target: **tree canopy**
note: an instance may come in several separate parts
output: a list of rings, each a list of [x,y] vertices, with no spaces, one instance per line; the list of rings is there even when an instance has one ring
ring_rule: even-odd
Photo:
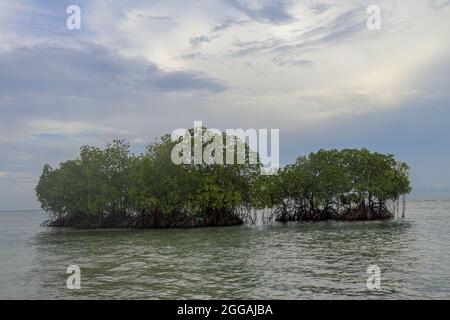
[[[176,164],[170,159],[176,143],[168,134],[146,147],[145,153],[136,156],[130,152],[130,145],[122,141],[114,141],[103,149],[87,146],[81,147],[80,154],[76,159],[62,162],[57,169],[45,164],[36,190],[37,196],[44,210],[52,214],[51,224],[78,227],[180,227],[240,224],[243,220],[243,213],[253,209],[272,208],[275,219],[282,221],[294,220],[357,219],[379,219],[393,216],[387,204],[398,199],[411,191],[408,175],[409,167],[404,163],[396,161],[394,156],[371,152],[366,149],[324,150],[298,157],[295,163],[285,166],[275,175],[260,175],[260,162],[251,165],[248,161],[242,164],[206,163],[199,164],[189,163]],[[247,160],[251,152],[247,146],[243,149]],[[209,145],[207,140],[202,147]],[[237,148],[235,156],[239,156]]]
[[[321,150],[306,156],[301,156],[297,158],[296,162],[281,169],[275,183],[271,184],[271,205],[276,207],[275,214],[278,220],[288,220],[363,219],[390,218],[392,214],[387,207],[388,201],[397,201],[402,196],[411,191],[408,175],[409,168],[406,163],[396,161],[393,155],[387,155],[379,153],[373,153],[366,149],[345,149],[341,151],[335,150]]]
[[[170,157],[176,144],[169,135],[165,135],[155,142],[149,145],[145,153],[137,156],[130,153],[128,144],[122,141],[115,141],[103,150],[93,147],[83,146],[77,159],[63,162],[56,170],[46,164],[36,189],[38,199],[41,203],[43,209],[51,213],[56,224],[99,227],[108,226],[119,226],[166,227],[204,225],[223,225],[243,223],[237,212],[243,207],[249,207],[260,170],[260,164],[203,164],[174,164]],[[249,157],[251,152],[247,146],[242,151]],[[235,145],[235,157],[239,156],[239,148]],[[224,144],[223,149],[230,147]],[[208,146],[208,140],[203,146]]]

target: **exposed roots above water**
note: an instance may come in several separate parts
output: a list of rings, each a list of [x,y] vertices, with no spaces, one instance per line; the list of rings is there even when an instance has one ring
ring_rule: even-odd
[[[57,227],[67,227],[81,229],[95,229],[118,228],[189,228],[202,227],[225,226],[239,225],[244,222],[239,216],[231,213],[211,212],[203,215],[193,216],[187,216],[179,214],[166,215],[158,213],[146,213],[130,215],[124,214],[108,214],[103,216],[91,215],[59,216],[44,222],[42,226]]]

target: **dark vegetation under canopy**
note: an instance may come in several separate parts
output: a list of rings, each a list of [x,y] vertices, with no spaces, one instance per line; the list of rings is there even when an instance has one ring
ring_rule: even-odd
[[[145,153],[137,156],[130,153],[128,144],[122,141],[115,141],[103,150],[95,147],[83,146],[77,159],[63,162],[55,170],[46,163],[36,189],[38,200],[51,217],[47,225],[83,228],[158,228],[236,225],[248,220],[253,221],[252,215],[259,209],[270,210],[269,219],[280,221],[315,221],[331,219],[340,220],[364,220],[392,218],[395,213],[395,206],[411,189],[409,182],[407,164],[396,161],[393,156],[370,152],[366,149],[322,150],[307,156],[300,156],[295,163],[285,166],[275,175],[260,175],[260,164],[174,164],[171,160],[171,152],[176,143],[171,140],[168,134],[148,146]],[[247,145],[245,151],[247,160],[250,152]]]

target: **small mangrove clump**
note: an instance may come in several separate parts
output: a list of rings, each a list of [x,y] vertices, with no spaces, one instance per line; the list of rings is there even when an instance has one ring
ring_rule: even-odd
[[[411,191],[408,176],[408,165],[395,160],[393,156],[355,149],[320,151],[299,157],[296,162],[281,169],[274,175],[261,175],[261,165],[258,158],[257,164],[250,164],[249,158],[251,151],[246,143],[244,149],[235,148],[235,156],[246,159],[244,164],[183,164],[173,164],[171,154],[176,144],[167,134],[147,147],[146,153],[136,156],[130,153],[130,145],[122,141],[115,141],[102,150],[96,147],[82,146],[78,159],[61,162],[59,168],[53,169],[49,164],[45,165],[35,192],[43,208],[51,217],[45,224],[56,227],[93,228],[174,228],[239,225],[248,219],[250,212],[269,207],[271,214],[269,218],[279,221],[358,220],[386,219],[394,216],[390,206]]]
[[[346,149],[341,151],[335,150],[321,150],[308,156],[300,156],[294,164],[288,165],[279,171],[278,175],[273,178],[270,187],[269,195],[273,208],[272,217],[279,221],[296,221],[345,220],[368,220],[393,218],[401,197],[404,203],[405,195],[411,191],[408,175],[409,168],[406,163],[396,161],[393,155],[388,155],[377,153],[372,153],[366,149]],[[389,210],[391,205],[394,210]]]

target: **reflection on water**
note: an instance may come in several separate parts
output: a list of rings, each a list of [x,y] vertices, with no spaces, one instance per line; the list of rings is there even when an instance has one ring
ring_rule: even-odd
[[[450,286],[450,264],[448,250],[450,223],[450,201],[416,201],[408,203],[408,216],[406,220],[375,222],[343,222],[299,223],[182,230],[118,230],[84,231],[65,229],[46,229],[33,226],[42,220],[42,215],[34,213],[0,213],[0,229],[11,230],[8,238],[0,236],[0,248],[16,248],[17,254],[6,250],[7,263],[2,257],[0,264],[2,273],[5,269],[6,286],[0,285],[0,298],[83,298],[166,299],[170,298],[187,299],[259,299],[350,298],[449,298]],[[75,291],[66,289],[66,269],[71,263],[81,267],[81,290]],[[367,266],[377,264],[382,272],[381,291],[369,291],[366,286]]]

